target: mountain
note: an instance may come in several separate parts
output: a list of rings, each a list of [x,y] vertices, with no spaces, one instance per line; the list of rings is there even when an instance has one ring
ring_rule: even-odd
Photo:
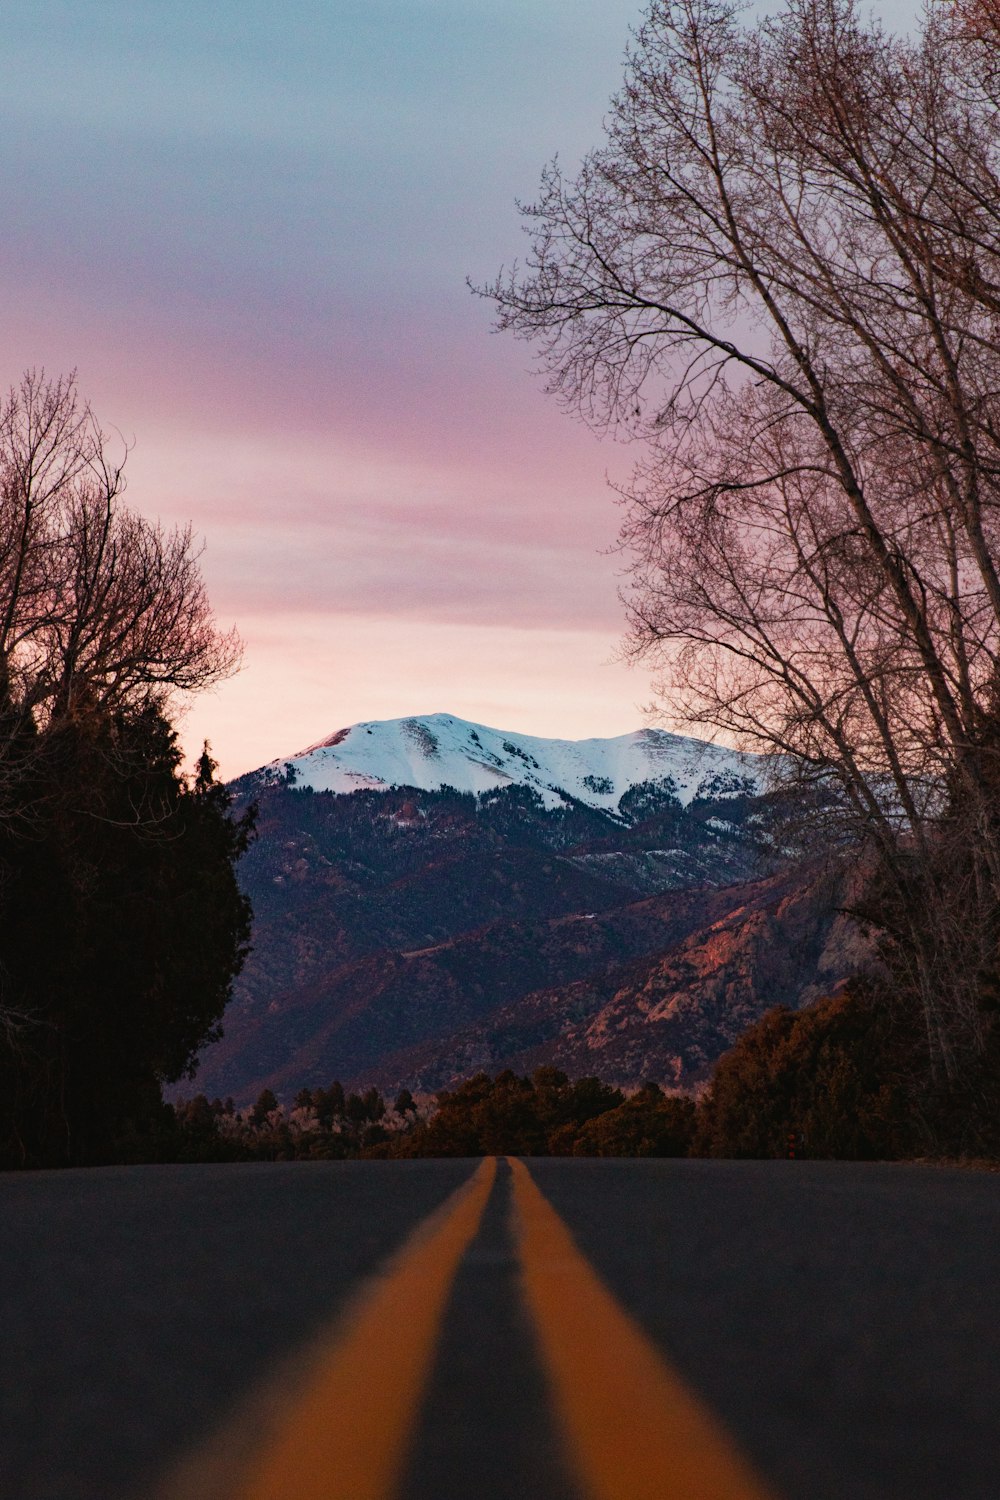
[[[641,904],[664,916],[663,945],[628,962],[597,965],[585,977],[524,993],[448,1039],[401,1050],[379,1063],[384,1086],[434,1090],[477,1071],[507,1067],[523,1073],[552,1064],[577,1077],[593,1073],[626,1086],[652,1079],[669,1087],[688,1087],[706,1081],[716,1060],[763,1011],[779,1003],[795,1009],[835,991],[853,973],[866,968],[870,958],[855,926],[837,910],[847,894],[844,874],[813,863],[809,868],[714,892],[688,891],[683,902],[674,893]]]
[[[623,797],[639,785],[667,785],[682,805],[723,786],[733,791],[759,789],[762,779],[761,759],[650,727],[616,738],[567,741],[511,733],[468,722],[443,712],[421,717],[362,723],[343,729],[292,758],[276,761],[251,776],[259,785],[278,783],[337,793],[405,787],[432,792],[446,787],[480,797],[515,785],[532,790],[548,810],[578,803],[628,820],[620,805]]]
[[[204,1052],[196,1085],[207,1092],[248,1100],[267,1085],[283,1096],[339,1077],[348,1086],[437,1088],[479,1066],[532,1066],[543,1060],[631,1084],[652,1076],[681,1087],[696,1082],[745,1025],[778,1000],[795,1005],[843,977],[836,953],[836,894],[822,870],[779,868],[769,829],[774,810],[761,760],[650,728],[613,739],[572,742],[517,735],[438,715],[355,725],[298,755],[262,768],[234,784],[239,800],[259,803],[259,834],[240,871],[255,910],[255,947],[224,1020],[224,1037]]]

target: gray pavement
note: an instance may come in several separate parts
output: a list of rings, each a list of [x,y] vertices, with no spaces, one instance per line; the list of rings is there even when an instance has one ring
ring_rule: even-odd
[[[529,1163],[536,1180],[606,1282],[787,1500],[997,1500],[1000,1495],[1000,1176],[907,1167],[811,1163],[638,1162],[548,1159]],[[172,1457],[215,1430],[236,1401],[335,1313],[349,1292],[473,1170],[469,1161],[122,1168],[0,1177],[0,1495],[3,1500],[117,1500],[147,1494]],[[508,1219],[509,1174],[502,1170],[478,1235],[459,1270],[403,1489],[404,1500],[574,1500],[521,1301]]]
[[[118,1168],[0,1176],[0,1500],[112,1500],[151,1492],[154,1478],[176,1453],[209,1435],[239,1397],[334,1314],[354,1286],[470,1173],[469,1162],[428,1161],[409,1163],[307,1163]]]
[[[694,1389],[704,1397],[781,1495],[798,1500],[1000,1500],[1000,1175],[892,1165],[794,1162],[606,1161],[532,1163],[538,1184],[571,1226],[582,1250]]]

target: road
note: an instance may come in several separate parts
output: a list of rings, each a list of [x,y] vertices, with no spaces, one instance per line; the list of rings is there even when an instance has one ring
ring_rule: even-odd
[[[1000,1176],[907,1166],[542,1159],[525,1163],[446,1161],[116,1168],[0,1177],[0,1495],[3,1500],[493,1500],[993,1500],[1000,1496]]]

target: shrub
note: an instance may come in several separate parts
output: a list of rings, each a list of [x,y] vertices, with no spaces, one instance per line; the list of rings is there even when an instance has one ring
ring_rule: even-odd
[[[769,1158],[786,1156],[791,1133],[799,1139],[797,1152],[812,1157],[850,1159],[898,1158],[918,1152],[923,1126],[914,1101],[914,1080],[919,1076],[918,1043],[906,1021],[868,991],[858,987],[796,1012],[778,1006],[748,1030],[719,1062],[710,1087],[698,1109],[695,1154],[719,1157]]]
[[[655,1084],[648,1085],[618,1106],[593,1118],[579,1131],[572,1153],[579,1156],[624,1157],[680,1157],[688,1155],[694,1135],[696,1110],[692,1099],[681,1096],[665,1096]]]

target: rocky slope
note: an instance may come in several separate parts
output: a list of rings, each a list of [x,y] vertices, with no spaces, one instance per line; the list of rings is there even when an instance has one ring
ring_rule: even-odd
[[[704,921],[661,949],[629,963],[598,967],[585,978],[526,993],[454,1036],[444,1048],[438,1043],[403,1051],[380,1064],[388,1087],[404,1081],[412,1088],[432,1090],[475,1071],[509,1067],[524,1073],[544,1064],[559,1066],[574,1077],[593,1073],[626,1087],[651,1079],[667,1086],[691,1087],[707,1079],[716,1060],[763,1011],[779,1003],[796,1009],[838,989],[850,975],[868,966],[870,954],[854,926],[836,910],[845,894],[843,876],[814,866],[804,880],[802,871],[712,893],[688,892],[688,912],[699,911]]]

